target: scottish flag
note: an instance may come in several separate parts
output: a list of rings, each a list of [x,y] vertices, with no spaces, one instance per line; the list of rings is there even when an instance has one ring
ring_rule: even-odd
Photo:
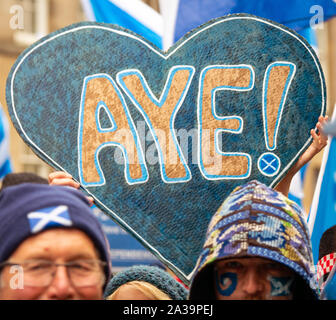
[[[325,230],[335,225],[336,225],[336,137],[328,136],[328,144],[324,151],[322,162],[312,203],[308,220],[308,224],[311,235],[311,239],[312,243],[314,260],[317,264],[318,258],[319,244],[321,237]],[[336,120],[336,107],[332,119]]]
[[[212,19],[229,14],[238,13],[247,13],[275,21],[284,25],[296,31],[299,31],[311,27],[312,24],[327,20],[336,14],[336,2],[332,0],[220,0],[171,0],[169,2],[175,17],[170,18],[176,21],[171,27],[169,32],[174,33],[172,39],[174,43],[189,31]],[[164,5],[165,1],[161,0],[160,4]]]
[[[81,0],[84,11],[87,17],[90,21],[94,21],[115,24],[132,31],[148,40],[161,49],[162,45],[163,23],[161,15],[145,3],[139,0]]]
[[[26,215],[29,221],[30,228],[32,233],[37,233],[43,230],[47,229],[51,227],[68,227],[72,225],[72,222],[69,213],[68,207],[64,205],[54,206],[41,209],[37,211],[31,212]]]
[[[12,167],[9,154],[9,129],[7,120],[0,104],[0,179],[4,177],[8,173],[12,172]]]

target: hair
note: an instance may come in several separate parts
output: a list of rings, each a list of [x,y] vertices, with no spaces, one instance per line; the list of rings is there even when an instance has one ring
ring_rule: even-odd
[[[332,226],[323,233],[320,240],[319,247],[319,260],[325,256],[331,253],[336,252],[336,226]]]
[[[147,282],[143,281],[131,281],[126,283],[121,286],[105,299],[108,300],[116,300],[116,298],[118,294],[121,287],[126,286],[130,286],[142,292],[148,299],[149,300],[172,300],[169,296],[169,295],[164,292],[153,285]]]
[[[5,176],[2,181],[2,187],[1,185],[0,191],[7,187],[17,185],[23,183],[31,183],[48,184],[48,180],[34,173],[26,172],[21,172],[19,173],[10,173]]]

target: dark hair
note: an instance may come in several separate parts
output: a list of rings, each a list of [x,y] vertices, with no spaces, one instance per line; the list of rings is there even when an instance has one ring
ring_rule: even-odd
[[[22,172],[20,173],[10,173],[5,176],[2,182],[2,185],[0,191],[7,187],[23,183],[27,183],[27,182],[31,183],[48,184],[48,180],[36,174],[27,172]]]
[[[336,226],[332,226],[323,233],[319,244],[319,260],[323,257],[331,253],[336,252]]]

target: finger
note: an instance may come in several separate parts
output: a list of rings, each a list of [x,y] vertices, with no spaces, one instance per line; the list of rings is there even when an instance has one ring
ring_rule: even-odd
[[[61,179],[56,178],[51,181],[50,185],[62,186],[66,186],[73,187],[77,189],[80,187],[80,184],[76,182],[72,179],[68,178],[59,178]]]
[[[313,138],[315,145],[315,146],[319,151],[323,149],[327,144],[327,137],[322,133],[321,129],[322,125],[319,123],[318,122],[317,126],[319,130],[319,131],[318,135],[312,128],[311,133],[311,134]]]
[[[311,129],[310,133],[315,143],[316,141],[318,144],[319,140],[319,136],[314,129]]]
[[[325,117],[321,116],[319,117],[318,122],[319,122],[323,125],[328,122],[328,116],[326,115]]]
[[[57,171],[50,173],[48,177],[49,184],[53,179],[60,178],[68,178],[72,179],[72,176],[69,174],[65,172],[61,171]]]
[[[90,203],[90,207],[91,206],[94,204],[94,200],[93,197],[88,196],[87,198]]]
[[[324,134],[323,131],[323,124],[322,124],[319,122],[316,126],[319,131],[319,133],[320,139],[325,141],[329,138],[326,137],[328,136]]]

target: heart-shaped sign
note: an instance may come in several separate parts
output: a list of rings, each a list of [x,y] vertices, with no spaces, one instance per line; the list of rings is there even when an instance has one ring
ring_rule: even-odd
[[[94,199],[99,207],[139,240],[182,278],[185,282],[189,280],[202,246],[208,222],[225,198],[237,186],[253,178],[274,187],[311,143],[310,129],[315,127],[318,117],[325,112],[325,85],[321,68],[315,53],[303,38],[285,27],[270,21],[253,16],[240,14],[224,17],[209,22],[189,33],[166,52],[162,52],[140,37],[124,29],[114,26],[88,22],[76,24],[48,35],[22,53],[11,70],[7,84],[7,100],[11,118],[20,135],[36,154],[56,169],[69,172]]]

